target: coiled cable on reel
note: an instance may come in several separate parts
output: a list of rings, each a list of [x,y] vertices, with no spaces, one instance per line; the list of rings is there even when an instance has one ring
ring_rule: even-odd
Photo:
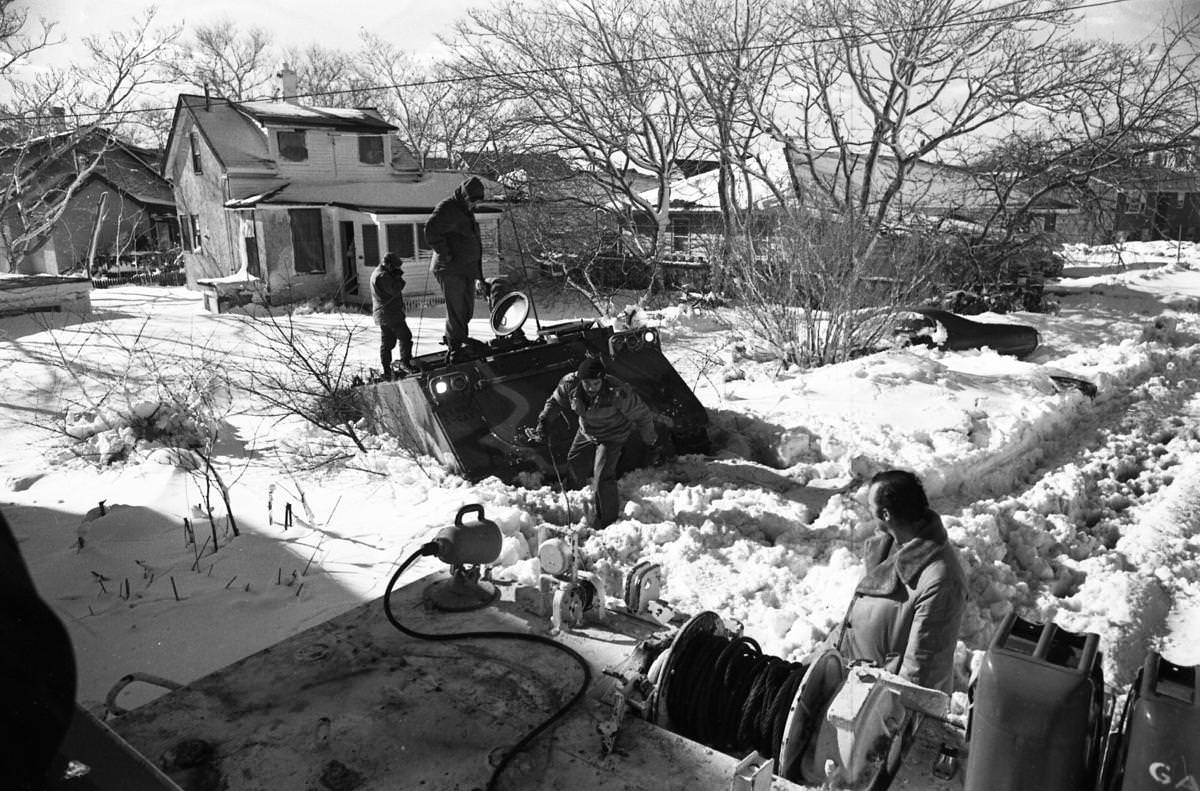
[[[734,753],[756,750],[765,757],[779,757],[793,703],[798,702],[797,693],[808,670],[808,665],[764,654],[756,640],[742,636],[726,636],[701,630],[682,630],[671,648],[671,669],[668,677],[662,679],[664,702],[673,727],[679,734],[719,750]]]

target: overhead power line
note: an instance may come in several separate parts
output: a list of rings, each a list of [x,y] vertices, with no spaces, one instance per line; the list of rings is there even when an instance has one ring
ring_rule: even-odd
[[[583,62],[572,64],[488,73],[466,77],[451,77],[300,93],[291,98],[308,99],[338,95],[407,89],[421,87],[550,74],[588,69],[662,62],[734,53],[838,42],[856,38],[959,27],[976,23],[981,16],[994,22],[1034,21],[1060,13],[1062,9],[1007,15],[996,15],[1004,9],[1025,4],[1026,0],[1012,0],[994,7],[976,11],[949,22],[901,28],[888,28],[851,34],[818,36],[799,41],[769,43],[744,47],[725,47],[666,54]],[[162,106],[117,110],[71,113],[73,119],[94,118],[105,119],[136,114],[174,110],[176,104]],[[0,115],[0,122],[62,120],[62,116],[46,115]],[[1095,0],[1072,7],[1069,11],[1080,11],[1128,3],[1132,0]],[[256,101],[269,101],[276,97],[265,96],[239,100],[212,96],[208,101],[217,104],[239,104]]]

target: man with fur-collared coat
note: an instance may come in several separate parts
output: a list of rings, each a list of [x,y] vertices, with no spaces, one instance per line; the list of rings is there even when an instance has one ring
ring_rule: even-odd
[[[966,604],[967,582],[958,554],[949,540],[938,514],[930,510],[924,490],[915,474],[892,469],[873,476],[868,493],[868,504],[883,533],[866,542],[866,573],[857,586],[842,624],[825,644],[836,647],[846,660],[867,660],[921,686],[952,693],[954,678],[954,656]]]

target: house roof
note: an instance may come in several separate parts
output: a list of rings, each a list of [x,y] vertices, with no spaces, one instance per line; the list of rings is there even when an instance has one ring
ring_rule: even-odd
[[[395,130],[399,128],[384,121],[373,108],[340,108],[314,107],[281,101],[252,101],[236,103],[241,110],[262,124],[330,128],[342,131],[372,133],[381,133]]]
[[[911,210],[919,206],[924,211],[972,210],[991,205],[992,200],[969,173],[959,168],[919,160],[913,166],[896,200],[895,207]],[[764,156],[765,174],[735,180],[736,200],[741,207],[750,204],[760,207],[775,205],[778,201],[769,184],[774,184],[787,193],[791,192],[789,175],[781,152],[770,152]],[[671,207],[701,211],[719,211],[721,207],[718,187],[719,171],[713,170],[673,182],[671,186]],[[825,183],[837,183],[839,160],[836,154],[814,154],[811,172],[806,161],[795,160],[795,169],[802,186],[812,190],[814,176]],[[876,179],[890,179],[896,167],[896,160],[882,156],[876,163]],[[639,194],[651,203],[657,199],[657,191],[655,187]],[[852,175],[851,181],[856,184],[861,183],[861,175]],[[814,193],[814,198],[820,200],[819,194]]]
[[[285,182],[267,191],[238,197],[226,202],[224,207],[234,209],[274,206],[335,206],[374,213],[428,213],[442,200],[451,195],[467,176],[459,172],[425,172],[419,179],[388,182]],[[485,180],[485,188],[493,195],[503,191],[495,183]],[[478,211],[485,213],[499,210],[482,207]]]
[[[19,158],[23,173],[34,174],[40,189],[61,188],[74,179],[79,171],[75,156],[99,157],[99,161],[88,180],[96,179],[141,203],[174,207],[174,197],[171,187],[145,159],[154,152],[127,143],[117,138],[107,129],[98,128],[87,131],[76,139],[77,131],[62,132],[28,140],[24,144],[0,150],[0,167],[13,170]]]
[[[270,158],[267,138],[250,118],[238,111],[236,103],[220,98],[210,99],[203,96],[180,94],[177,101],[176,118],[186,110],[194,119],[196,128],[208,143],[214,154],[225,168],[248,167],[260,167],[274,170],[274,161]],[[173,125],[167,147],[168,156],[164,160],[164,168],[169,159],[178,126],[177,120]]]
[[[339,131],[383,134],[398,128],[380,119],[376,110],[368,108],[335,108],[313,107],[280,101],[236,102],[226,99],[180,93],[177,101],[176,118],[184,109],[191,114],[200,133],[206,140],[217,158],[225,168],[258,168],[275,171],[276,165],[269,152],[268,141],[262,127],[266,125],[330,129]],[[167,151],[174,145],[178,123],[172,125]]]

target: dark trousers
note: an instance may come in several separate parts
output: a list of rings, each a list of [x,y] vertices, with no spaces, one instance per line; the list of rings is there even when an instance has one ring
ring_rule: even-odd
[[[406,321],[402,321],[398,323],[380,325],[381,338],[380,347],[380,357],[383,369],[385,375],[391,375],[392,351],[398,341],[400,345],[400,361],[407,364],[411,361],[413,346],[413,338]]]
[[[445,340],[448,348],[455,349],[462,346],[468,338],[468,324],[473,315],[475,298],[474,293],[474,279],[462,276],[437,272],[436,276],[444,295],[446,311]]]
[[[620,512],[617,471],[626,442],[594,442],[586,437],[581,432],[577,432],[567,455],[568,465],[575,482],[581,484],[587,480],[590,460],[595,518],[593,527],[601,529],[616,521]]]

